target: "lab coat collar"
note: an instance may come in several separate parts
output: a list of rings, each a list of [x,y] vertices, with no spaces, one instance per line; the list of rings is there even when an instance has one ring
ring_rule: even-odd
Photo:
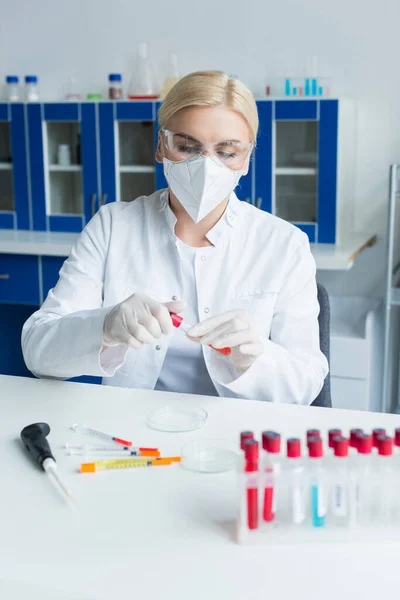
[[[238,220],[238,210],[240,206],[240,202],[233,191],[232,193],[225,212],[221,218],[211,230],[207,233],[207,237],[214,246],[218,245],[228,237],[232,228],[234,228]],[[172,234],[175,236],[174,230],[177,220],[169,205],[169,193],[167,189],[161,191],[160,200],[160,212],[164,213],[167,224]]]

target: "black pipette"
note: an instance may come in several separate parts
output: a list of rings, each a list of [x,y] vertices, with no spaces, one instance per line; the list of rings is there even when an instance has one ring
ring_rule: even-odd
[[[50,426],[46,423],[36,423],[26,426],[21,432],[21,438],[23,443],[35,462],[49,475],[51,481],[58,489],[62,491],[64,497],[71,501],[75,501],[69,489],[65,485],[58,474],[57,466],[48,441],[46,438],[50,431]]]

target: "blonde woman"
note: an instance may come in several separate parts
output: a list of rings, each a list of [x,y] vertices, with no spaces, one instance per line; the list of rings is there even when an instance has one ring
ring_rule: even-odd
[[[160,132],[155,160],[163,164],[168,188],[129,203],[114,203],[102,207],[81,234],[60,273],[59,281],[40,308],[25,324],[22,336],[23,351],[27,367],[39,377],[69,378],[83,374],[103,377],[103,383],[109,385],[303,404],[311,404],[321,389],[328,369],[326,360],[319,348],[318,311],[314,262],[306,235],[290,224],[238,200],[234,192],[241,176],[247,173],[257,135],[258,117],[254,98],[244,84],[221,71],[194,72],[180,80],[169,93],[159,111]],[[170,315],[177,312],[193,327],[186,336],[174,327]],[[222,354],[209,346],[231,349],[229,355]]]

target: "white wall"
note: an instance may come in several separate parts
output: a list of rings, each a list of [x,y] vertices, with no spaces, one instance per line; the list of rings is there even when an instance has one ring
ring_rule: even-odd
[[[256,94],[261,94],[269,76],[301,73],[309,57],[318,53],[322,72],[333,77],[335,94],[356,98],[359,107],[356,182],[354,225],[357,230],[370,229],[382,235],[386,226],[387,178],[389,163],[400,160],[400,79],[398,67],[398,39],[400,23],[400,5],[398,0],[386,0],[380,3],[357,0],[279,0],[225,0],[169,0],[138,1],[128,0],[0,0],[0,78],[8,73],[39,74],[41,92],[44,99],[62,98],[68,76],[73,72],[80,82],[82,92],[87,92],[91,82],[104,87],[108,72],[121,71],[127,83],[139,39],[149,41],[152,55],[159,65],[160,77],[164,76],[165,58],[169,50],[178,52],[183,73],[202,68],[218,68],[235,73],[247,83]],[[383,270],[384,246],[382,239],[377,247],[367,253],[350,273],[343,275],[321,274],[321,279],[335,293],[376,295]]]

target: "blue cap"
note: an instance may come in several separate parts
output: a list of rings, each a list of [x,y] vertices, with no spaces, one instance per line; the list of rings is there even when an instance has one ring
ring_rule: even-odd
[[[34,75],[28,75],[26,76],[25,77],[25,83],[37,83],[38,79],[38,77]]]
[[[109,74],[109,81],[112,82],[121,82],[122,80],[122,75],[117,73],[112,73],[114,74]]]
[[[10,75],[6,76],[6,82],[9,83],[18,83],[19,81],[19,77],[15,75]]]

